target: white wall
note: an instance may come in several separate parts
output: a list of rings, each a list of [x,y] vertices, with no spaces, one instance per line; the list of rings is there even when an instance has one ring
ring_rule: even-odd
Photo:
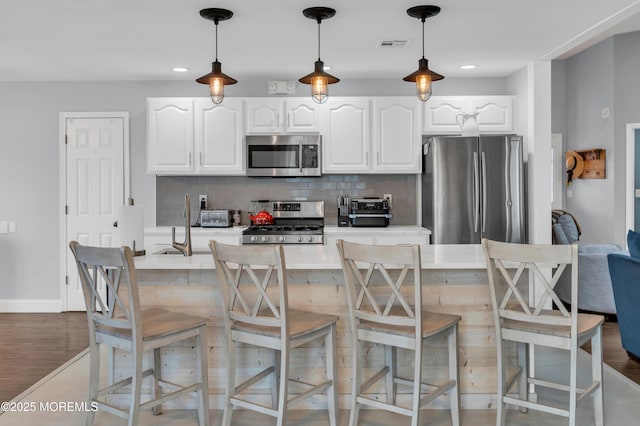
[[[624,246],[626,239],[627,229],[625,225],[625,204],[629,195],[625,193],[626,166],[625,162],[626,136],[626,123],[640,123],[640,85],[638,81],[638,76],[640,68],[640,32],[635,32],[614,36],[614,86],[615,102],[613,111],[614,131],[613,145],[614,151],[611,157],[615,169],[606,171],[614,178],[615,184],[613,190],[615,208],[613,214],[614,225],[613,236],[615,242]]]
[[[59,203],[59,112],[126,111],[130,113],[131,185],[136,204],[145,206],[145,226],[154,226],[155,177],[145,173],[146,98],[161,96],[206,96],[207,88],[192,81],[144,81],[140,82],[74,82],[0,83],[0,127],[2,134],[0,145],[0,220],[16,221],[17,233],[0,235],[0,310],[12,310],[12,303],[19,304],[23,301],[40,301],[42,306],[53,306],[60,297],[59,269],[60,239],[58,226],[62,209]],[[332,95],[414,95],[414,86],[399,79],[343,81],[329,89]],[[434,85],[434,95],[494,95],[511,94],[504,79],[456,79],[448,78]],[[227,96],[266,96],[266,81],[242,81],[227,89]],[[300,86],[297,96],[307,96],[308,86]]]
[[[606,179],[575,179],[569,189],[570,197],[565,186],[566,209],[575,214],[581,225],[583,233],[581,240],[586,243],[614,243],[624,246],[626,242],[625,207],[626,202],[625,185],[626,174],[625,153],[626,123],[640,122],[640,86],[637,81],[637,74],[640,67],[640,31],[612,37],[566,60],[554,63],[554,88],[558,93],[553,94],[553,131],[565,133],[563,148],[577,150],[595,148],[606,148]],[[609,108],[609,118],[602,118],[602,108]]]

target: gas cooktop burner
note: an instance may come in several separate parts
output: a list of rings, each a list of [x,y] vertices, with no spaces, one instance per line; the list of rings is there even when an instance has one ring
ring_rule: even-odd
[[[324,242],[323,236],[324,218],[324,201],[260,201],[252,203],[251,208],[255,211],[267,210],[273,217],[274,224],[265,225],[261,224],[252,225],[243,231],[243,244],[320,244]]]

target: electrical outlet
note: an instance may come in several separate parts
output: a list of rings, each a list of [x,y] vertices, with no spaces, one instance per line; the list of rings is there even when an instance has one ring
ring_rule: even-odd
[[[15,233],[16,231],[16,222],[14,221],[9,221],[8,224],[8,232],[11,233]]]
[[[389,202],[389,206],[391,209],[393,201],[392,200],[392,194],[384,194],[383,198],[388,200]]]
[[[202,209],[206,209],[207,207],[207,195],[205,194],[200,194],[198,200],[199,198],[199,207]]]

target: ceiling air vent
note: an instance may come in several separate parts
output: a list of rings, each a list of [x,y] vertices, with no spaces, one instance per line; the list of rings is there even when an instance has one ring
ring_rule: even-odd
[[[408,44],[408,40],[382,40],[378,43],[378,47],[388,48],[389,47],[393,48],[404,47]]]

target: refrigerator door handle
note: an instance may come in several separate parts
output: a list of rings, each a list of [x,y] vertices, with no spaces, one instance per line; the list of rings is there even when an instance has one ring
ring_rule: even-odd
[[[486,157],[485,152],[481,152],[481,162],[482,174],[481,178],[482,182],[482,233],[486,232],[486,220],[487,198],[487,186],[486,179],[487,181],[486,164]]]
[[[506,206],[507,210],[506,221],[506,241],[511,243],[512,239],[512,231],[513,227],[512,222],[512,201],[511,196],[512,192],[511,185],[511,163],[512,149],[511,143],[506,143],[506,171],[505,175],[506,193]]]
[[[479,203],[480,201],[480,197],[479,188],[480,190],[479,174],[478,153],[474,151],[473,155],[474,173],[474,232],[478,232],[478,228],[480,207]]]

